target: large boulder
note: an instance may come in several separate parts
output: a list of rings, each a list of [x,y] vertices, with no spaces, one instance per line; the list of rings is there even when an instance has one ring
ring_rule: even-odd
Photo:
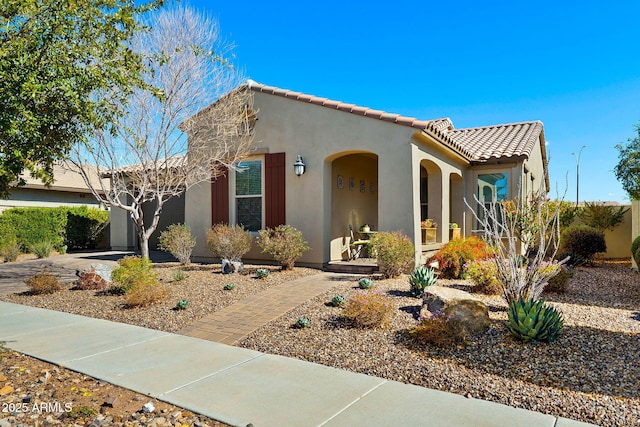
[[[457,321],[470,333],[482,332],[488,328],[490,324],[490,320],[487,306],[481,301],[470,294],[464,291],[452,288],[439,286],[430,286],[425,289],[423,300],[423,305],[420,313],[421,317],[430,317],[437,312],[442,312],[451,320]]]

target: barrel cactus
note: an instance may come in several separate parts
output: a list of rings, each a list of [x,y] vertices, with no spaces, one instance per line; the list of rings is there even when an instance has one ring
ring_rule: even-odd
[[[432,286],[436,284],[437,280],[437,276],[434,269],[429,267],[420,266],[415,268],[412,272],[409,279],[410,287],[410,291],[413,296],[417,298],[422,297],[424,293],[424,289],[428,286]]]
[[[554,308],[546,304],[544,300],[529,300],[525,301],[521,298],[510,304],[508,311],[508,319],[506,326],[510,333],[523,341],[536,343],[543,342],[551,342],[557,339],[564,325],[564,320],[561,313]]]
[[[368,289],[372,287],[373,286],[373,282],[371,279],[367,278],[363,278],[359,280],[359,287],[362,289]]]

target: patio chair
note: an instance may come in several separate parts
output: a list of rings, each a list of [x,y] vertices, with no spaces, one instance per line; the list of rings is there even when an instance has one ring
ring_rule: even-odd
[[[349,245],[350,249],[350,253],[349,260],[355,260],[359,258],[361,254],[363,247],[364,247],[371,242],[368,240],[355,239],[353,230],[351,225],[349,225],[350,237],[350,243]]]

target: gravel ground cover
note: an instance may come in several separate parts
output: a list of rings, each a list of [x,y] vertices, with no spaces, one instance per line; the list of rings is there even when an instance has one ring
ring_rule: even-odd
[[[393,280],[376,280],[372,292],[383,292],[393,296],[399,310],[391,328],[378,330],[355,329],[348,326],[341,317],[341,309],[327,305],[334,295],[339,294],[348,297],[359,291],[355,281],[337,282],[334,289],[319,296],[256,331],[238,344],[242,347],[301,359],[326,365],[505,404],[512,406],[607,426],[639,426],[640,420],[640,276],[632,271],[628,262],[608,261],[593,267],[580,267],[564,294],[548,294],[544,297],[563,312],[565,320],[564,332],[556,342],[536,345],[523,343],[510,336],[503,323],[507,319],[506,304],[499,296],[479,296],[489,308],[492,326],[486,333],[473,338],[467,346],[447,347],[417,344],[407,337],[407,330],[415,325],[421,301],[410,296],[407,277]],[[473,292],[472,283],[467,281],[440,280],[439,284]],[[303,330],[290,327],[303,315],[311,319],[312,326]]]
[[[124,297],[103,292],[78,290],[73,283],[63,285],[62,291],[47,295],[32,295],[25,293],[2,295],[0,300],[124,323],[170,332],[175,332],[215,311],[276,285],[302,277],[319,273],[316,269],[305,268],[283,271],[278,266],[268,266],[246,265],[242,272],[233,274],[222,274],[220,264],[193,264],[182,268],[178,263],[160,263],[154,265],[154,269],[159,275],[160,281],[169,287],[169,297],[161,303],[142,308],[127,308]],[[270,270],[270,275],[263,279],[257,278],[256,271],[259,267]],[[178,300],[189,300],[189,307],[185,310],[174,310]],[[174,279],[174,273],[179,270],[185,271],[186,279],[178,281]],[[229,283],[235,284],[234,290],[224,290],[223,287]]]

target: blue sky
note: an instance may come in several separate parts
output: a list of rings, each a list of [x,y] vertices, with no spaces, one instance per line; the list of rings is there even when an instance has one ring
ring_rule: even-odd
[[[540,120],[544,123],[550,158],[551,197],[566,193],[566,199],[574,201],[576,194],[576,153],[586,144],[580,159],[580,201],[629,200],[613,173],[619,157],[615,145],[637,135],[634,127],[640,123],[640,28],[637,24],[640,8],[639,1],[584,2],[540,1],[533,2],[495,1],[434,1],[358,2],[327,0],[321,2],[209,1],[191,0],[188,4],[210,13],[219,20],[222,34],[236,45],[236,61],[250,79],[266,84],[423,119],[450,117],[457,128],[523,121]]]

